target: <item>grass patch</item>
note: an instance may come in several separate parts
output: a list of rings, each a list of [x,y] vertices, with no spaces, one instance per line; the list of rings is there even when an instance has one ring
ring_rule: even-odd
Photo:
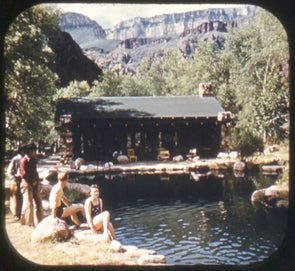
[[[37,264],[50,265],[118,265],[122,264],[122,253],[111,253],[109,247],[109,243],[98,243],[94,241],[86,240],[78,240],[73,237],[68,241],[64,242],[51,242],[51,241],[40,243],[31,243],[31,234],[35,228],[21,225],[19,222],[15,222],[11,213],[6,213],[6,223],[5,225],[8,239],[8,243],[11,243],[11,247],[20,255],[29,261]]]

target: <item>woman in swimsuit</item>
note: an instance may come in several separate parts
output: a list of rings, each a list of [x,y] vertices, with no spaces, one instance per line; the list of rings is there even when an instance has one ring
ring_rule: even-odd
[[[116,240],[116,237],[115,232],[113,226],[110,221],[110,213],[107,211],[103,211],[103,203],[101,198],[99,198],[100,194],[100,193],[99,189],[97,185],[91,185],[90,197],[86,199],[84,207],[85,209],[85,213],[87,221],[93,233],[97,235],[98,231],[103,230],[103,235],[109,239],[112,240]]]

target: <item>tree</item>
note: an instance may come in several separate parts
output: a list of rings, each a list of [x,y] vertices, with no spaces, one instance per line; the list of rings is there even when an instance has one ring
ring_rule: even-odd
[[[4,81],[4,92],[6,99],[5,117],[6,123],[6,142],[9,147],[15,147],[21,143],[26,143],[32,140],[37,141],[45,138],[54,127],[53,119],[54,109],[52,101],[52,97],[56,90],[55,83],[58,79],[56,74],[48,67],[53,61],[53,53],[47,45],[48,37],[54,33],[59,28],[58,23],[58,12],[50,7],[33,6],[20,14],[10,25],[5,37],[4,52],[4,62],[5,66]]]
[[[102,77],[102,81],[94,81],[91,90],[91,96],[121,96],[121,87],[120,85],[122,81],[122,77],[112,72],[106,72]]]
[[[91,91],[87,81],[80,81],[82,82],[77,81],[73,81],[71,82],[70,82],[69,86],[64,88],[59,89],[55,95],[54,96],[54,101],[55,101],[61,98],[77,98],[90,95]]]
[[[221,57],[221,61],[229,65],[228,69],[229,73],[227,84],[223,85],[218,91],[217,97],[221,100],[223,106],[235,113],[237,117],[236,122],[236,127],[245,131],[250,130],[262,135],[265,142],[272,143],[282,139],[282,133],[281,126],[288,118],[288,113],[289,85],[287,76],[282,71],[282,65],[287,62],[289,57],[288,52],[288,46],[286,33],[278,20],[268,12],[264,11],[260,11],[257,16],[255,23],[241,28],[232,30],[227,36],[224,48]]]

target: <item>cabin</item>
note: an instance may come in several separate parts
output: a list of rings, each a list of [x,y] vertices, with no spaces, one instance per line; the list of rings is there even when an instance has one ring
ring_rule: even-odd
[[[164,156],[168,160],[177,155],[185,157],[192,149],[197,151],[199,157],[214,157],[224,146],[224,130],[231,120],[230,113],[225,111],[213,96],[192,96],[140,96],[132,97],[95,97],[69,98],[57,100],[56,118],[59,122],[58,130],[60,137],[60,151],[63,162],[69,158],[74,159],[80,157],[87,161],[112,161],[114,152],[125,154],[132,162],[161,160]]]

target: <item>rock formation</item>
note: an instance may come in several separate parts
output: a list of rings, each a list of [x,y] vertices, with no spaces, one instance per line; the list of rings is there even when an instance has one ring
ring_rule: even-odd
[[[251,200],[252,204],[256,203],[261,204],[266,207],[273,208],[288,208],[289,204],[289,188],[287,188],[281,187],[277,185],[273,185],[267,188],[256,190],[252,193]]]
[[[215,9],[200,10],[175,14],[165,14],[156,16],[149,18],[142,18],[138,17],[118,24],[112,29],[108,29],[104,30],[98,23],[80,14],[74,13],[67,13],[63,15],[60,24],[62,30],[68,32],[79,45],[87,57],[92,60],[105,71],[114,71],[119,74],[135,73],[141,60],[147,56],[154,58],[161,56],[167,48],[178,48],[184,58],[189,58],[193,57],[199,40],[213,40],[218,48],[222,48],[229,27],[237,27],[248,23],[256,12],[257,7],[247,5],[237,8]]]
[[[31,237],[31,241],[34,242],[55,241],[63,241],[68,240],[71,235],[71,234],[67,225],[65,221],[60,219],[56,218],[56,223],[52,217],[53,216],[49,216],[45,218],[37,225],[37,226],[32,233]]]
[[[53,36],[49,38],[49,45],[56,55],[55,59],[55,63],[53,68],[58,75],[60,79],[60,83],[62,87],[67,86],[70,82],[75,80],[80,81],[85,80],[91,85],[94,80],[98,80],[99,76],[102,75],[102,70],[91,60],[86,57],[77,43],[74,41],[69,33],[60,31]]]

